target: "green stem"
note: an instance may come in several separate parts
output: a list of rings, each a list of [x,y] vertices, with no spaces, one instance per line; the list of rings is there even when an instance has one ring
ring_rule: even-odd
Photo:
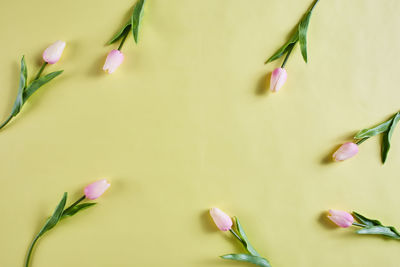
[[[29,265],[30,260],[31,256],[34,246],[38,240],[40,236],[38,235],[37,235],[32,242],[28,250],[27,259],[26,257],[25,267],[28,267]]]
[[[284,68],[292,51],[294,47],[297,42],[296,40],[296,43],[291,44],[291,47],[289,49],[283,62],[281,68]]]
[[[41,67],[34,79],[35,80],[37,80],[40,76],[42,73],[44,69],[47,65],[49,63],[45,62],[44,62]]]
[[[229,231],[243,244],[244,244],[244,242],[238,235],[234,230],[230,229]]]
[[[126,39],[129,34],[130,31],[127,31],[125,35],[122,39],[120,44],[118,48],[118,49],[120,52]]]
[[[357,223],[354,222],[352,225],[357,226],[362,228],[366,227],[366,225]]]
[[[86,198],[86,197],[84,194],[82,197],[72,204],[66,209],[63,211],[63,214],[67,213],[69,211],[78,204]]]
[[[370,138],[368,137],[364,137],[366,138],[361,139],[356,142],[354,143],[358,145],[359,145],[366,141],[366,140]]]
[[[39,233],[33,240],[28,250],[27,257],[25,263],[25,267],[28,267],[31,257],[33,249],[38,240],[41,235]],[[63,212],[63,214],[67,212],[78,204],[87,197],[84,195],[66,209]]]
[[[1,129],[12,119],[13,115],[11,113],[10,116],[0,125],[0,129]]]

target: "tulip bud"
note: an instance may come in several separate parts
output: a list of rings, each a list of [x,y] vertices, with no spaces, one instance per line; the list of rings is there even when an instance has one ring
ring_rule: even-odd
[[[59,40],[47,47],[43,53],[43,57],[44,61],[50,64],[54,64],[54,63],[58,62],[62,54],[66,44],[65,42]]]
[[[210,210],[210,214],[218,228],[222,231],[227,231],[231,229],[233,223],[231,218],[225,213],[219,209],[217,208],[211,208]]]
[[[106,59],[105,63],[102,69],[110,74],[114,72],[118,67],[120,65],[121,65],[124,59],[124,56],[122,52],[114,49],[115,50],[111,50]]]
[[[283,86],[287,79],[287,73],[285,69],[283,68],[277,68],[272,72],[270,82],[270,90],[273,92],[278,92],[279,89]]]
[[[110,185],[110,183],[108,183],[106,179],[103,179],[90,184],[84,188],[84,193],[87,199],[93,200],[98,198],[107,190]]]
[[[338,150],[334,153],[332,157],[334,161],[343,161],[350,158],[354,156],[358,153],[359,149],[358,145],[354,143],[350,142],[349,142],[340,146]]]
[[[349,213],[344,211],[336,210],[329,210],[329,213],[328,218],[333,222],[340,227],[344,228],[348,228],[349,227],[353,224],[354,220],[353,216]]]

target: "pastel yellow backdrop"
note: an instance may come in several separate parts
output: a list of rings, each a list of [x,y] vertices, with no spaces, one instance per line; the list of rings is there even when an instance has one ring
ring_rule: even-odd
[[[208,207],[216,206],[240,218],[254,245],[276,267],[397,266],[400,243],[376,237],[356,236],[351,229],[336,229],[324,219],[322,212],[330,208],[358,211],[368,216],[380,218],[386,224],[400,226],[399,193],[400,128],[393,136],[393,145],[386,166],[380,164],[380,139],[376,138],[364,143],[357,157],[341,164],[329,164],[326,159],[336,147],[361,128],[372,126],[400,109],[398,34],[400,2],[395,0],[320,1],[312,17],[309,32],[309,64],[304,64],[297,46],[287,66],[289,80],[278,95],[264,91],[266,77],[281,61],[264,66],[263,62],[285,42],[289,33],[310,5],[312,0],[201,0],[147,0],[139,45],[134,45],[131,35],[124,47],[125,61],[114,75],[106,75],[101,70],[106,54],[118,45],[108,47],[104,45],[125,21],[133,5],[133,0],[39,1],[0,1],[1,64],[0,69],[0,118],[6,118],[16,96],[20,58],[25,53],[31,75],[38,70],[43,49],[57,39],[65,40],[67,45],[61,61],[45,71],[64,69],[65,73],[35,94],[16,119],[0,132],[0,188],[2,217],[0,221],[0,267],[22,266],[28,244],[60,199],[64,191],[70,192],[71,202],[81,195],[82,188],[89,182],[105,177],[113,183],[97,206],[61,223],[38,243],[31,266],[49,267],[86,266],[100,267],[119,266],[217,267],[247,265],[218,259],[219,254],[244,251],[228,233],[218,232],[207,214]]]

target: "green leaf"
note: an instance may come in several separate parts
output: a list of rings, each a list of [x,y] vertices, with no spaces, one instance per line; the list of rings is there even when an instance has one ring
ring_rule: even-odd
[[[98,203],[82,203],[84,204],[80,204],[73,207],[69,210],[65,210],[65,212],[63,212],[61,219],[72,216],[81,211],[88,208],[93,206],[97,204]]]
[[[21,60],[20,79],[19,86],[16,99],[13,106],[12,110],[8,118],[0,125],[0,129],[4,127],[11,119],[19,113],[24,103],[23,98],[23,93],[25,89],[27,82],[27,69],[25,60],[24,55]]]
[[[16,101],[15,100],[14,105],[11,112],[12,116],[16,116],[20,111],[23,105],[23,93],[25,89],[27,82],[27,69],[25,60],[24,55],[21,60],[20,80],[19,85]]]
[[[381,221],[369,219],[360,214],[356,212],[353,212],[353,214],[359,222],[360,222],[368,226],[370,226],[383,225],[379,222]]]
[[[61,200],[57,206],[52,216],[47,220],[45,224],[42,228],[37,236],[38,237],[42,236],[43,234],[51,229],[58,223],[61,218],[64,208],[66,204],[67,198],[67,193],[65,192]]]
[[[145,0],[137,0],[139,1],[135,4],[133,12],[131,18],[132,32],[135,42],[138,43],[138,34],[142,18],[143,14]]]
[[[393,118],[390,119],[372,128],[364,129],[358,132],[354,137],[354,139],[360,139],[372,137],[385,132],[388,130],[391,124]]]
[[[390,226],[384,226],[380,221],[372,219],[369,219],[358,213],[354,212],[353,213],[353,214],[359,222],[363,223],[366,226],[355,233],[360,234],[381,235],[396,239],[400,239],[400,234],[394,227]]]
[[[288,42],[287,42],[265,62],[265,64],[269,63],[281,57],[288,52],[290,48],[296,44],[299,39],[299,32],[297,29],[296,31],[291,37]]]
[[[23,97],[23,102],[25,103],[28,98],[40,88],[40,87],[49,82],[53,79],[59,75],[64,71],[62,70],[60,71],[58,71],[50,73],[35,80],[24,90]]]
[[[310,10],[305,14],[303,18],[299,24],[298,28],[299,34],[299,42],[302,55],[305,62],[307,63],[308,59],[307,58],[307,36],[308,28],[313,9],[314,9],[319,0],[315,0]]]
[[[238,261],[251,263],[259,266],[266,267],[271,267],[270,263],[264,258],[257,256],[250,255],[246,254],[229,254],[221,256],[221,258],[230,260],[234,260]]]
[[[307,63],[307,33],[310,20],[312,12],[310,11],[308,12],[307,12],[305,16],[302,20],[299,25],[299,42],[302,55],[305,62]]]
[[[118,40],[130,31],[131,25],[131,20],[128,20],[130,21],[126,23],[117,34],[114,35],[111,40],[107,43],[108,45],[112,44]]]
[[[399,112],[395,114],[391,120],[390,126],[383,136],[382,146],[381,155],[383,165],[386,162],[387,156],[391,146],[390,142],[391,140],[392,135],[397,124],[400,119],[400,112]]]
[[[236,223],[236,229],[237,227],[239,237],[241,238],[244,243],[243,244],[245,248],[251,255],[256,256],[260,256],[259,254],[250,243],[244,230],[239,221],[237,217],[234,217],[234,219]]]

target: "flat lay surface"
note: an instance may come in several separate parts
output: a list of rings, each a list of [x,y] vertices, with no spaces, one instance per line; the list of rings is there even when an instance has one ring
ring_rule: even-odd
[[[94,207],[76,216],[80,219],[65,219],[39,243],[32,260],[32,266],[48,267],[87,266],[99,267],[120,266],[216,267],[248,265],[219,259],[220,254],[245,252],[229,233],[220,232],[209,216],[208,209],[215,206],[240,219],[253,246],[276,267],[398,266],[399,242],[372,236],[357,236],[352,229],[337,229],[322,213],[330,208],[361,212],[386,224],[400,227],[399,193],[400,130],[393,133],[390,155],[384,167],[380,159],[380,138],[374,138],[361,145],[357,156],[342,163],[332,163],[330,157],[340,144],[349,141],[357,131],[384,121],[400,109],[399,38],[398,34],[400,1],[390,0],[381,3],[371,0],[341,1],[320,1],[313,12],[308,32],[308,64],[304,63],[297,45],[286,67],[288,80],[278,93],[269,93],[266,78],[282,61],[263,64],[285,41],[312,1],[306,0],[216,0],[150,0],[146,2],[138,46],[129,35],[123,48],[125,62],[111,75],[102,72],[102,68],[108,52],[119,45],[104,46],[127,20],[135,1],[122,0],[113,2],[103,0],[33,1],[0,1],[0,31],[2,38],[0,58],[0,119],[5,119],[11,109],[17,93],[20,59],[25,54],[30,78],[39,70],[43,50],[57,39],[67,42],[61,61],[46,68],[45,72],[64,70],[62,75],[36,92],[18,115],[0,133],[0,208],[2,215],[0,222],[0,266],[22,266],[27,247],[66,190],[70,193],[70,201],[80,198],[84,185],[105,177],[112,185]]]

